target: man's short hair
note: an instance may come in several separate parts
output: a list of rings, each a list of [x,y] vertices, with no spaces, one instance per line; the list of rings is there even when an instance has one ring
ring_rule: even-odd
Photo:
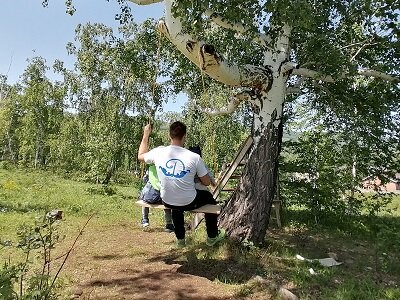
[[[179,121],[178,121],[171,123],[169,133],[171,138],[174,139],[182,139],[186,133],[186,125],[183,123]]]

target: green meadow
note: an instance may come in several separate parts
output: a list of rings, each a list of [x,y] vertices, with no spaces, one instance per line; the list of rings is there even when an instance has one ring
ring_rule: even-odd
[[[163,215],[161,210],[151,211],[151,227],[145,231],[139,226],[141,209],[134,205],[140,183],[129,185],[111,185],[107,187],[71,180],[49,172],[17,169],[0,170],[0,238],[3,245],[0,251],[0,260],[14,263],[23,260],[23,254],[17,247],[17,232],[22,224],[32,224],[35,219],[54,209],[63,210],[63,218],[60,222],[59,229],[63,237],[54,249],[55,256],[64,254],[71,246],[74,239],[78,236],[78,244],[87,244],[86,248],[79,246],[67,261],[65,267],[61,272],[59,298],[69,298],[78,283],[86,279],[87,274],[74,275],[81,259],[86,268],[100,270],[119,266],[110,258],[127,251],[125,265],[137,265],[144,261],[160,260],[180,264],[180,272],[193,275],[191,280],[210,279],[209,285],[223,289],[220,295],[237,299],[260,299],[264,297],[276,298],[280,287],[286,288],[303,299],[400,299],[400,265],[398,257],[400,250],[400,196],[394,197],[390,204],[391,212],[375,216],[362,216],[350,219],[325,219],[316,225],[304,210],[285,210],[285,227],[278,229],[272,223],[264,245],[260,248],[228,240],[218,247],[208,248],[204,245],[205,233],[203,227],[199,230],[188,234],[188,248],[179,251],[174,248],[174,236],[163,232]],[[333,253],[342,266],[324,267],[315,262],[295,259],[297,254],[310,259],[328,257],[328,253]],[[101,249],[110,259],[101,262],[97,258]],[[97,285],[92,293],[87,299],[102,299],[96,296]],[[79,238],[79,231],[89,218],[90,222]],[[32,269],[40,265],[40,258],[35,258]],[[103,287],[101,293],[112,293]],[[83,295],[88,295],[87,289],[83,288]]]

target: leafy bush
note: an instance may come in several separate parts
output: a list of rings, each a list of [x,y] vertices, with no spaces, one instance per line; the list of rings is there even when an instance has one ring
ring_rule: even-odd
[[[284,150],[282,154],[280,175],[281,191],[282,198],[287,206],[294,208],[303,208],[313,213],[313,217],[317,222],[323,215],[348,216],[358,216],[366,212],[370,214],[377,214],[385,210],[387,206],[391,201],[393,195],[376,193],[364,195],[358,192],[359,187],[366,174],[366,166],[372,166],[373,162],[368,161],[368,158],[356,156],[351,147],[345,145],[343,141],[338,142],[339,137],[322,131],[315,130],[301,135],[296,142],[290,141],[284,143]]]
[[[1,242],[3,247],[14,247],[24,253],[24,261],[16,263],[7,260],[0,271],[0,299],[14,300],[48,300],[57,299],[58,296],[56,283],[61,267],[55,275],[51,275],[51,253],[60,238],[57,228],[58,228],[60,213],[49,213],[44,216],[37,219],[33,225],[24,225],[17,231],[18,241],[15,247],[10,241]],[[38,270],[34,269],[33,263],[31,258],[34,255],[41,259],[42,265]]]
[[[134,175],[125,171],[116,171],[114,175],[113,176],[113,181],[118,184],[123,185],[132,185],[136,186],[141,180],[141,179]]]

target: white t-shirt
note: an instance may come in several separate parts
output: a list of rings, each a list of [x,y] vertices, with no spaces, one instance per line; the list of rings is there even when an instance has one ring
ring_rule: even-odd
[[[194,199],[196,195],[194,176],[202,177],[206,175],[208,171],[201,157],[197,154],[179,146],[170,145],[166,147],[158,147],[144,154],[144,159],[147,164],[155,164],[157,170],[157,174],[161,184],[161,197],[165,203],[176,206],[183,206],[191,203]]]

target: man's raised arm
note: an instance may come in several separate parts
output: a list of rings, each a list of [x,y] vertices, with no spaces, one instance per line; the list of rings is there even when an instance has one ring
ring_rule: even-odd
[[[143,135],[139,149],[138,154],[138,158],[140,161],[144,161],[144,154],[148,152],[149,150],[149,137],[151,133],[152,127],[151,129],[151,124],[147,124],[144,128]]]

